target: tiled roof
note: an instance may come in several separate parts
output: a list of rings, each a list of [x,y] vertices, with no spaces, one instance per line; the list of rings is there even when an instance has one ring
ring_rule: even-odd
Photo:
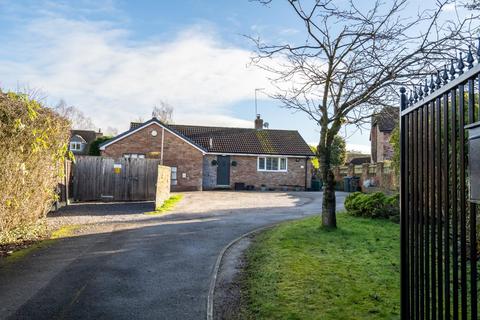
[[[366,163],[370,163],[371,161],[370,155],[365,157],[360,157],[352,158],[349,163],[350,164],[356,165],[360,165]]]
[[[183,138],[206,152],[219,153],[225,153],[279,155],[308,156],[314,156],[308,145],[297,131],[291,130],[258,129],[223,127],[215,127],[184,125],[164,124],[157,119],[153,118],[141,124],[136,123],[129,130],[108,141],[104,142],[100,147],[108,145],[128,135],[133,131],[155,122],[174,132]]]
[[[167,127],[187,138],[192,142],[206,150],[207,152],[222,153],[264,154],[281,155],[291,155],[314,156],[310,148],[297,131],[289,130],[259,129],[220,127],[192,126],[188,125],[167,125]]]

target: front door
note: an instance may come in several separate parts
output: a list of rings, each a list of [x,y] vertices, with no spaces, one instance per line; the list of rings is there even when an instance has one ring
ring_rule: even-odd
[[[230,156],[217,156],[217,185],[222,186],[226,186],[230,185]]]

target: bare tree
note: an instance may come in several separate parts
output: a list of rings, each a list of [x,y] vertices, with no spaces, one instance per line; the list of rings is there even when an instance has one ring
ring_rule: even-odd
[[[333,174],[331,166],[333,139],[344,124],[360,126],[370,120],[373,113],[385,106],[398,106],[397,85],[429,75],[434,71],[438,62],[453,56],[457,45],[472,39],[466,29],[471,29],[473,17],[464,19],[444,17],[444,6],[452,4],[451,0],[439,0],[432,9],[414,13],[407,0],[375,1],[287,0],[294,13],[305,26],[305,42],[273,45],[262,42],[259,38],[251,38],[255,43],[257,50],[253,62],[270,73],[270,79],[277,90],[270,95],[280,101],[285,108],[303,112],[319,126],[320,135],[317,150],[322,178],[325,186],[322,208],[322,225],[329,227],[336,227],[335,195]],[[273,5],[273,0],[257,0],[262,3]]]
[[[173,111],[173,107],[169,104],[163,101],[161,101],[159,105],[160,106],[154,106],[152,112],[152,117],[154,117],[165,123],[171,123],[172,121]]]
[[[114,136],[118,135],[118,129],[114,127],[108,126],[104,132],[105,135],[108,136]]]
[[[88,130],[95,130],[97,129],[93,122],[91,118],[87,116],[80,110],[74,106],[68,106],[65,100],[61,99],[54,109],[57,113],[66,118],[71,122],[71,126],[73,129]]]

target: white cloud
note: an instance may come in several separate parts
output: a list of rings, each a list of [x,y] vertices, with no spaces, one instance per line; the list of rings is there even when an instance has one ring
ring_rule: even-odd
[[[147,118],[153,106],[163,99],[174,107],[174,120],[179,123],[244,126],[251,126],[249,122],[230,117],[231,104],[252,98],[254,88],[270,86],[263,73],[259,68],[247,67],[252,53],[243,49],[223,44],[210,28],[193,27],[178,34],[174,39],[143,42],[135,42],[128,31],[105,22],[79,21],[50,16],[32,21],[17,32],[15,43],[0,47],[0,73],[5,81],[0,86],[14,88],[18,83],[42,90],[47,94],[52,105],[61,98],[83,110],[100,127],[114,126],[126,130],[129,121],[140,116]],[[8,55],[6,50],[13,50],[18,54]]]

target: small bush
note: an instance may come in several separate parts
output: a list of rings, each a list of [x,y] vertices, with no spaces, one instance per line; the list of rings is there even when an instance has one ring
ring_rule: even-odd
[[[387,218],[395,221],[399,216],[399,200],[398,195],[391,196],[387,196],[381,192],[377,192],[369,194],[364,194],[360,192],[355,192],[346,197],[345,204],[345,208],[350,215],[361,217],[378,218]]]
[[[68,151],[67,144],[69,137],[69,122],[48,108],[22,94],[10,93],[4,93],[0,91],[0,149],[2,153],[2,159],[0,163],[0,244],[24,239],[35,233],[40,221],[44,218],[56,196],[54,191],[62,173],[62,165]]]

